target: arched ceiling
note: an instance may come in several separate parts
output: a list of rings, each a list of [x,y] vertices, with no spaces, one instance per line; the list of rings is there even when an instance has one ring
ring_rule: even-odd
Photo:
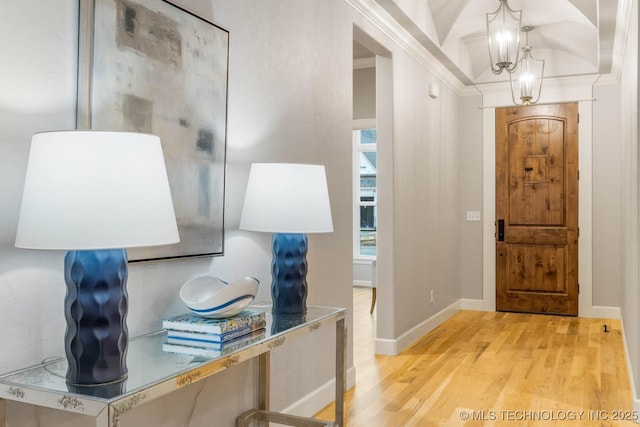
[[[545,77],[558,77],[610,73],[612,69],[616,24],[623,25],[624,16],[619,18],[618,9],[626,0],[507,0],[511,9],[522,10],[522,25],[533,26],[533,30],[529,33],[529,45],[533,47],[532,54],[535,58],[545,60]],[[494,12],[499,6],[499,0],[375,0],[389,15],[401,25],[421,44],[466,85],[508,80],[505,74],[498,76],[492,74],[489,65],[485,17],[487,12]],[[520,44],[524,46],[524,36]]]

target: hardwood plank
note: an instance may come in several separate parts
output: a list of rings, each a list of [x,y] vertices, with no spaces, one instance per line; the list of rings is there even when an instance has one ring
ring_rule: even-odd
[[[354,295],[354,360],[357,375],[356,384],[346,395],[346,425],[350,427],[429,426],[544,426],[551,425],[636,426],[631,421],[612,421],[614,411],[632,411],[632,401],[619,321],[607,319],[591,319],[544,315],[492,312],[461,311],[398,356],[374,355],[375,314],[369,315],[370,289],[356,287]],[[333,412],[333,404],[316,414],[318,418],[331,419]],[[576,420],[559,419],[574,415]],[[463,421],[463,414],[469,414],[470,419]],[[605,323],[609,332],[603,332]],[[523,422],[523,416],[531,417]]]

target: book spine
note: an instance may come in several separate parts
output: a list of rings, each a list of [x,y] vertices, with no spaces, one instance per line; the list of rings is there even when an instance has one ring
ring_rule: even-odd
[[[167,331],[167,336],[171,338],[188,339],[203,342],[226,342],[242,336],[249,333],[262,328],[266,327],[266,322],[262,321],[249,326],[244,327],[222,334],[218,334],[195,332],[184,331],[169,329]]]
[[[163,345],[163,350],[176,353],[182,353],[196,355],[201,355],[209,357],[216,357],[224,353],[228,353],[257,341],[265,337],[265,329],[260,329],[240,338],[226,343],[196,343],[189,340],[185,340],[178,338],[167,338],[167,340]]]
[[[168,330],[187,331],[203,333],[213,333],[217,334],[221,332],[221,331],[218,325],[206,325],[188,322],[184,322],[168,320],[163,320],[162,325],[163,328]]]
[[[168,319],[163,320],[162,325],[164,329],[171,330],[217,334],[222,334],[239,329],[239,328],[246,327],[265,321],[265,315],[262,311],[254,314],[214,324],[206,324],[201,322],[179,321]]]
[[[264,321],[264,313],[257,313],[257,314],[244,317],[236,318],[232,319],[227,323],[221,325],[221,333],[225,333],[231,331],[244,327],[247,327],[259,322]]]
[[[191,339],[187,338],[182,338],[168,337],[166,343],[172,345],[178,345],[189,348],[194,348],[212,350],[222,350],[224,343],[219,342],[201,341]]]
[[[174,353],[185,354],[196,356],[200,356],[212,358],[218,357],[221,355],[221,351],[217,350],[213,350],[201,348],[186,347],[186,346],[174,344],[164,343],[163,346],[163,351]]]

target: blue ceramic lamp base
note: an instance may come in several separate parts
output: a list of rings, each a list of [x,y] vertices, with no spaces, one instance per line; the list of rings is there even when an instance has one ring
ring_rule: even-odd
[[[95,385],[115,382],[125,379],[127,375],[126,356],[128,333],[126,322],[128,299],[126,288],[127,274],[127,256],[125,248],[111,250],[95,250],[69,251],[65,258],[65,280],[67,284],[67,293],[65,297],[65,316],[67,323],[67,329],[65,335],[65,348],[68,364],[66,379],[68,383],[76,385]]]
[[[291,233],[274,233],[272,239],[272,285],[271,289],[273,305],[272,312],[276,314],[306,314],[307,283],[306,279],[307,267],[306,255],[308,246],[307,234]]]

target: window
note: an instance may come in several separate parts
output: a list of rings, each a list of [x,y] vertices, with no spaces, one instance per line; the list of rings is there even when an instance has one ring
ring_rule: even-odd
[[[376,128],[357,129],[353,131],[354,159],[354,194],[356,195],[354,207],[354,229],[356,234],[354,238],[354,256],[359,257],[375,257],[377,252],[377,158],[376,147],[377,137]]]

